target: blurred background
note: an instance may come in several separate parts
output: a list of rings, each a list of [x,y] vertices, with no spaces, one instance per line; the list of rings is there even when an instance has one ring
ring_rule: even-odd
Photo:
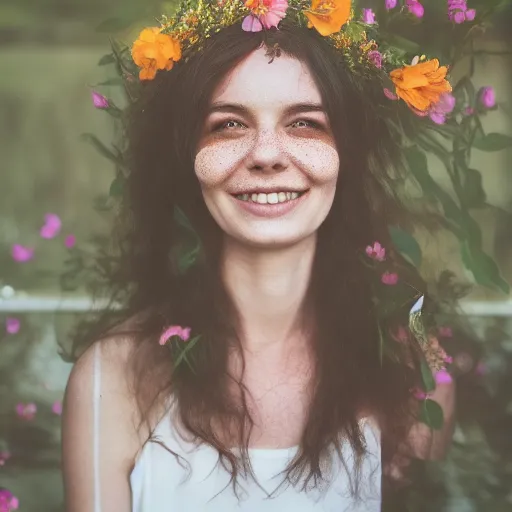
[[[3,0],[0,6],[0,426],[0,488],[7,489],[18,499],[20,512],[51,512],[64,511],[60,470],[60,424],[61,402],[71,364],[59,357],[59,345],[67,345],[72,324],[91,306],[85,285],[96,269],[88,267],[91,255],[107,235],[112,213],[107,207],[114,166],[90,144],[92,133],[107,144],[116,135],[112,118],[92,105],[92,89],[111,98],[118,98],[113,69],[97,64],[110,48],[107,33],[96,29],[120,29],[119,37],[129,43],[144,24],[154,24],[153,18],[173,7],[157,0]],[[440,269],[450,269],[460,279],[472,286],[463,301],[463,310],[474,330],[474,336],[453,331],[447,323],[444,342],[459,371],[459,412],[453,447],[446,462],[415,465],[413,482],[404,486],[390,510],[481,512],[512,511],[512,302],[509,296],[474,285],[472,275],[462,268],[457,241],[449,234],[423,237],[424,275],[435,277]],[[471,166],[481,172],[486,204],[472,212],[483,230],[485,250],[494,257],[505,279],[512,283],[512,148],[495,151],[473,151]],[[486,131],[512,134],[512,59],[510,53],[510,2],[504,2],[494,28],[482,29],[473,80],[477,88],[492,86],[497,104],[482,119]],[[438,162],[432,160],[431,170],[442,187],[447,186],[447,179]],[[431,4],[447,5],[445,0],[429,0]],[[432,39],[443,36],[432,28]]]

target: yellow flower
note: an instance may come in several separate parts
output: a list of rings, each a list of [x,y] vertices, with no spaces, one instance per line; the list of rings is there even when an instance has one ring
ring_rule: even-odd
[[[412,108],[423,113],[427,112],[431,106],[438,102],[441,95],[452,90],[450,83],[446,79],[446,75],[448,70],[446,66],[440,67],[438,59],[433,59],[428,61],[422,62],[395,70],[390,73],[391,78],[396,87],[396,93],[398,97],[402,99]]]
[[[181,59],[181,47],[179,42],[169,35],[161,33],[161,29],[157,27],[143,29],[138,38],[134,43],[132,47],[132,57],[136,65],[140,67],[139,78],[142,80],[152,80],[156,75],[157,70],[172,70],[173,64]]]
[[[311,8],[303,13],[309,19],[308,28],[314,27],[323,37],[340,31],[341,27],[349,20],[351,9],[351,0],[312,0]]]

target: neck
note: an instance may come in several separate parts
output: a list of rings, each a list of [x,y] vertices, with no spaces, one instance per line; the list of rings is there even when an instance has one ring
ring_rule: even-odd
[[[240,244],[232,239],[226,239],[224,246],[221,273],[226,287],[240,314],[242,333],[242,344],[248,354],[259,354],[282,350],[306,341],[304,337],[305,319],[304,311],[306,294],[310,278],[316,243],[316,237],[312,236],[291,247],[272,250],[255,248]]]

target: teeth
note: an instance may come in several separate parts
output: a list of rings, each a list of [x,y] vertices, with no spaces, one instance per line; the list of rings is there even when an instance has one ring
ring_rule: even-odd
[[[284,202],[296,199],[301,195],[299,192],[281,192],[277,193],[276,192],[268,194],[261,193],[257,194],[255,193],[250,195],[246,194],[237,195],[236,198],[240,200],[247,201],[251,201],[260,204],[275,204]]]

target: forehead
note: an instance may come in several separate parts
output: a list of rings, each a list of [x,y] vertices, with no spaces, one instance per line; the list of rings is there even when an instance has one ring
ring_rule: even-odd
[[[212,96],[212,102],[219,101],[228,101],[263,107],[267,104],[273,106],[280,104],[288,104],[302,101],[321,103],[322,101],[319,90],[307,65],[296,59],[288,56],[283,53],[269,64],[271,57],[265,56],[266,48],[259,48],[250,54],[232,70],[228,73],[215,90]]]

